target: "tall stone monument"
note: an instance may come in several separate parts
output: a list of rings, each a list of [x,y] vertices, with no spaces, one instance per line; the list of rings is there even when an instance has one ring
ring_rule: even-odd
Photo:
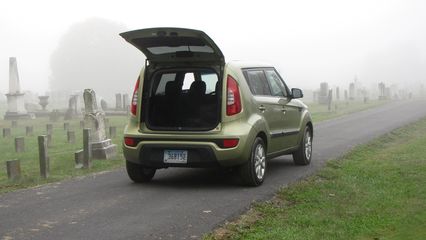
[[[98,109],[95,92],[91,89],[85,89],[83,95],[85,107],[85,113],[84,122],[86,127],[91,129],[91,136],[90,143],[91,147],[92,157],[96,159],[110,159],[116,157],[117,146],[111,142],[111,139],[106,139],[105,120],[105,113]]]
[[[24,97],[24,93],[21,93],[20,88],[19,78],[16,57],[9,57],[9,93],[6,94],[8,107],[7,111],[4,116],[4,120],[14,120],[19,119],[32,118],[33,116],[28,113],[25,108]]]

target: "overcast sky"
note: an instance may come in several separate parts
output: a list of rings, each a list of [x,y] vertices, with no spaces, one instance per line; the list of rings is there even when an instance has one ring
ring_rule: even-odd
[[[166,26],[192,28],[203,30],[215,41],[225,54],[226,60],[258,60],[275,64],[291,87],[304,87],[317,86],[322,81],[327,81],[334,85],[345,85],[357,75],[360,80],[373,84],[379,81],[409,85],[426,83],[426,1],[392,0],[365,0],[346,1],[342,0],[268,1],[182,1],[115,1],[111,3],[104,1],[75,0],[71,1],[40,0],[34,1],[12,0],[2,2],[0,20],[0,91],[6,93],[8,88],[8,57],[13,56],[17,57],[21,84],[21,89],[43,93],[48,90],[49,66],[49,59],[60,38],[72,24],[81,22],[88,18],[97,17],[108,19],[124,25],[129,29]]]

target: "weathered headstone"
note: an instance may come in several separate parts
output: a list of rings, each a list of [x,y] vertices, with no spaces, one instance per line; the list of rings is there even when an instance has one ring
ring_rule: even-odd
[[[320,83],[320,90],[318,98],[319,104],[327,104],[328,102],[328,95],[329,87],[327,82],[324,82]]]
[[[116,136],[116,126],[110,126],[109,129],[109,137],[111,138],[115,138]]]
[[[129,95],[127,94],[123,94],[123,100],[122,105],[123,103],[123,108],[124,110],[128,109],[130,105],[129,104]]]
[[[9,93],[6,94],[7,98],[8,107],[4,117],[5,120],[22,119],[34,118],[34,116],[28,113],[25,108],[24,97],[25,94],[21,92],[20,87],[18,70],[17,65],[17,61],[15,57],[9,57]]]
[[[11,135],[11,129],[9,128],[3,128],[3,137],[5,138],[6,137],[10,137]]]
[[[91,168],[91,164],[92,154],[90,140],[91,142],[91,129],[89,129],[85,128],[83,131],[83,167],[87,169],[87,168]]]
[[[24,152],[25,152],[25,138],[23,137],[16,137],[15,140],[15,150],[17,153]]]
[[[63,127],[65,131],[69,130],[70,124],[69,122],[65,122],[63,126]]]
[[[26,126],[26,136],[32,136],[33,134],[33,126]]]
[[[63,119],[68,120],[72,119],[78,115],[77,106],[78,95],[71,95],[69,101],[68,108]]]
[[[331,111],[332,105],[333,93],[331,88],[328,92],[328,98],[327,102],[328,106],[328,111]]]
[[[339,101],[340,99],[340,88],[338,87],[336,87],[336,101]]]
[[[40,174],[42,178],[48,178],[49,174],[49,170],[50,166],[48,154],[48,148],[47,143],[48,145],[48,139],[46,135],[45,135],[38,136],[39,160],[40,170]]]
[[[349,88],[349,100],[355,100],[355,85],[354,83],[350,83]]]
[[[105,122],[105,115],[103,111],[98,110],[95,92],[91,89],[85,89],[83,97],[84,97],[85,109],[85,127],[91,129],[91,140],[90,140],[92,156],[95,159],[110,159],[116,156],[116,145],[111,143],[111,139],[106,139]]]
[[[18,126],[18,121],[14,120],[12,120],[11,123],[11,127],[13,128],[17,128]]]
[[[52,138],[52,134],[47,134],[46,137],[47,141],[46,139],[47,144],[47,148],[48,146],[49,148],[53,146]]]
[[[84,151],[85,150],[79,150],[74,153],[75,164],[75,168],[79,169],[83,167]]]
[[[47,135],[54,133],[53,132],[53,124],[49,123],[50,124],[46,124],[46,131]]]
[[[73,131],[68,131],[67,134],[67,142],[70,143],[75,143],[75,132]]]
[[[21,174],[20,160],[14,159],[16,160],[10,160],[6,161],[6,166],[8,179],[11,180],[16,180],[20,178]]]
[[[117,110],[121,110],[122,108],[122,95],[119,93],[118,93],[114,96],[116,96],[116,108]]]

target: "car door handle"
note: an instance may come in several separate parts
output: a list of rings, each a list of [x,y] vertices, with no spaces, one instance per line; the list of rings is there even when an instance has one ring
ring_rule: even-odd
[[[259,110],[263,112],[266,110],[266,107],[265,107],[262,105],[258,107]]]

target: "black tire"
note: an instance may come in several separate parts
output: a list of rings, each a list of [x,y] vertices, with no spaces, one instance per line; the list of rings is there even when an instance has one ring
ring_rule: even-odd
[[[312,131],[309,126],[306,126],[304,130],[303,136],[299,146],[298,150],[293,153],[293,159],[295,164],[298,165],[309,165],[311,161],[312,155]],[[308,151],[307,148],[311,148]],[[309,141],[310,143],[307,142]]]
[[[244,164],[239,167],[239,172],[242,180],[245,185],[252,186],[258,186],[262,184],[265,178],[266,170],[266,148],[264,142],[261,138],[257,137],[254,142],[251,151],[250,157],[248,161]],[[258,151],[262,151],[263,157],[263,165],[260,159],[260,155],[256,155]],[[263,173],[258,170],[262,171],[263,168]],[[260,147],[262,149],[257,149]]]
[[[141,183],[148,182],[154,177],[156,170],[157,169],[143,167],[142,165],[133,163],[128,161],[126,161],[126,169],[129,177],[133,182],[137,183]]]

